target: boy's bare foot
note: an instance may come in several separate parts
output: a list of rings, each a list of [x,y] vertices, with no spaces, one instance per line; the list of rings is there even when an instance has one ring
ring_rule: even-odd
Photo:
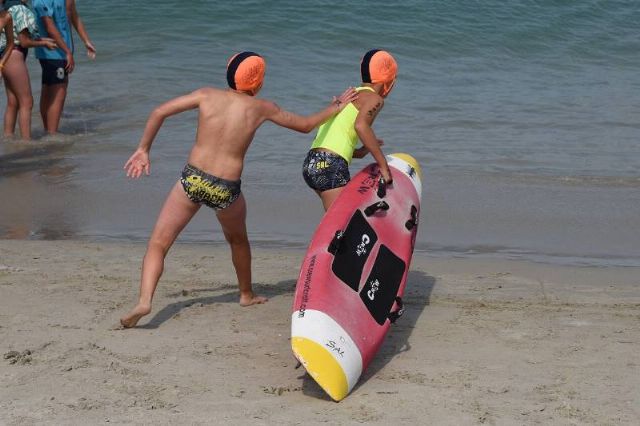
[[[245,295],[243,294],[240,295],[240,300],[239,302],[241,306],[245,307],[257,304],[262,304],[268,301],[268,298],[260,296],[258,296],[252,293],[250,293]]]
[[[123,316],[120,320],[121,325],[125,328],[130,328],[135,327],[139,320],[144,316],[148,314],[151,310],[151,306],[147,305],[137,304],[127,315]]]

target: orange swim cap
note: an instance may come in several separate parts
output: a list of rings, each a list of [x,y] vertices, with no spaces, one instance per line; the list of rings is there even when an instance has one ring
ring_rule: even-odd
[[[361,64],[361,71],[362,81],[365,83],[384,83],[383,96],[385,96],[389,93],[395,82],[398,67],[396,62],[392,55],[387,52],[382,50],[374,49],[366,53],[362,59]]]
[[[262,86],[265,72],[266,65],[264,59],[256,53],[245,51],[237,54],[231,57],[227,65],[227,80],[229,87],[235,90],[255,92]]]

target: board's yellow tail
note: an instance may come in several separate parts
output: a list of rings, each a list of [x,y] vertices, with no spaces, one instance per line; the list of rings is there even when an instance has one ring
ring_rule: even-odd
[[[341,366],[331,353],[322,345],[309,339],[302,337],[293,337],[291,341],[293,351],[296,357],[302,364],[307,371],[313,378],[333,400],[339,401],[345,398],[349,391],[349,386],[346,374]]]

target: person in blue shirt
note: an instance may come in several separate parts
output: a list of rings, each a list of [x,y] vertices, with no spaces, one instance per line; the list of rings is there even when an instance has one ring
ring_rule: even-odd
[[[51,50],[43,48],[36,48],[36,57],[40,62],[42,70],[42,86],[40,102],[40,111],[45,130],[49,133],[57,133],[67,93],[68,83],[68,75],[73,72],[75,65],[73,54],[74,47],[71,29],[72,25],[84,43],[89,57],[95,58],[96,51],[90,40],[76,9],[75,0],[34,0],[33,5],[38,21],[39,32],[42,37],[51,37],[59,48]]]

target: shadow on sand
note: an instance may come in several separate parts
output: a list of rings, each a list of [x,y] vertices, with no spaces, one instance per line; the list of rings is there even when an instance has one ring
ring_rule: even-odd
[[[371,363],[362,375],[354,390],[360,387],[389,363],[397,354],[411,350],[411,346],[409,342],[412,332],[425,307],[429,305],[431,294],[436,282],[435,278],[420,271],[409,271],[404,297],[405,313],[396,323],[392,325],[381,347]],[[177,298],[206,293],[219,293],[211,296],[195,297],[168,304],[153,316],[149,322],[137,327],[143,329],[155,329],[184,309],[196,304],[209,305],[217,303],[238,303],[238,293],[236,285],[229,284],[219,287],[196,289],[170,294],[169,297]],[[274,285],[262,286],[256,283],[256,289],[259,294],[263,294],[271,299],[282,295],[293,294],[295,290],[296,279],[281,281]],[[299,368],[301,375],[297,378],[302,380],[302,391],[305,395],[328,401],[332,400],[307,373],[303,368]]]
[[[398,319],[396,323],[392,324],[387,335],[378,352],[362,375],[352,391],[353,392],[373,377],[393,359],[397,354],[411,350],[410,337],[417,321],[426,307],[430,304],[430,297],[436,282],[435,278],[420,271],[410,271],[407,280],[407,284],[403,298],[405,311],[402,317]],[[332,400],[305,371],[305,375],[298,377],[303,380],[303,391],[305,395],[327,400]]]
[[[187,292],[186,291],[170,294],[169,297],[180,297],[204,293],[219,293],[226,290],[230,291],[210,296],[197,297],[168,304],[153,316],[153,318],[147,323],[136,327],[143,329],[155,329],[184,309],[196,304],[207,305],[211,305],[217,303],[238,303],[238,286],[230,284],[213,288],[192,289]],[[295,290],[296,280],[289,280],[281,281],[274,285],[263,286],[259,284],[254,285],[256,292],[271,299],[284,294],[292,294]]]

